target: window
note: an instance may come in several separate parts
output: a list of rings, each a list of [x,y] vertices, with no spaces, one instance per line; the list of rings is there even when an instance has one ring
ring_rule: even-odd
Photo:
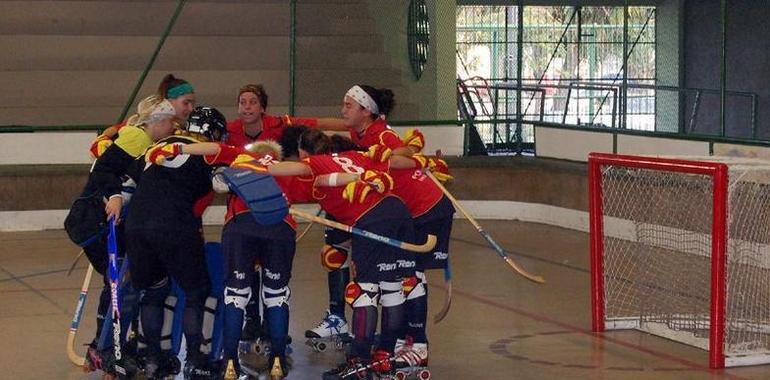
[[[474,93],[474,104],[480,119],[515,119],[517,114],[517,90],[521,89],[521,112],[523,120],[537,120],[578,125],[617,127],[646,130],[655,130],[655,7],[627,7],[628,17],[624,22],[624,7],[523,6],[521,10],[515,6],[457,6],[457,75]],[[531,125],[516,131],[516,125],[492,125],[479,125],[479,131],[486,144],[511,144],[520,134],[521,142],[532,142]],[[624,75],[624,36],[628,71]]]

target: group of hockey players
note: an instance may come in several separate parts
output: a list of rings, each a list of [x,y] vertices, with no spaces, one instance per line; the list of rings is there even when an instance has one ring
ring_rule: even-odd
[[[185,296],[180,319],[185,347],[185,379],[256,378],[260,372],[272,379],[285,379],[289,371],[289,287],[296,247],[297,224],[291,213],[280,222],[265,225],[252,215],[249,202],[223,176],[223,167],[268,175],[289,204],[317,203],[329,219],[402,242],[422,243],[429,234],[438,237],[435,247],[428,253],[417,253],[359,235],[327,227],[320,260],[328,273],[329,308],[319,324],[305,333],[309,345],[318,352],[329,346],[346,349],[346,361],[322,375],[323,379],[429,378],[426,321],[428,311],[426,269],[448,269],[448,251],[454,208],[437,181],[452,179],[444,160],[423,155],[424,137],[418,130],[410,130],[403,139],[385,123],[395,103],[392,91],[354,84],[344,95],[340,118],[300,118],[267,115],[268,96],[262,85],[244,85],[238,92],[238,118],[228,124],[218,109],[196,106],[193,85],[170,74],[162,80],[157,93],[142,100],[131,118],[104,131],[90,147],[95,160],[81,199],[100,199],[104,219],[115,222],[119,255],[128,264],[126,277],[122,279],[121,314],[134,314],[139,326],[116,343],[129,347],[132,339],[140,344],[117,361],[112,344],[102,343],[111,296],[107,271],[106,235],[101,234],[81,245],[95,269],[105,277],[99,304],[96,337],[87,350],[86,370],[102,370],[110,377],[168,378],[182,371],[175,350],[168,347],[169,297],[178,292]],[[223,294],[215,294],[212,268],[207,263],[201,216],[214,197],[214,192],[227,193],[227,209],[221,238]],[[210,326],[204,328],[207,309],[217,310],[210,300],[221,300],[221,349],[212,348]],[[263,368],[252,368],[243,361],[244,347],[256,347],[266,358]],[[345,303],[352,308],[352,320],[345,317]],[[128,300],[133,288],[136,301]]]

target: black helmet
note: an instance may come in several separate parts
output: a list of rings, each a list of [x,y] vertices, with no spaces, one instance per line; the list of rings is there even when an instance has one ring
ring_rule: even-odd
[[[190,113],[186,129],[190,133],[194,133],[202,135],[211,141],[224,141],[226,137],[227,125],[226,120],[222,113],[215,108],[204,106],[198,106]]]

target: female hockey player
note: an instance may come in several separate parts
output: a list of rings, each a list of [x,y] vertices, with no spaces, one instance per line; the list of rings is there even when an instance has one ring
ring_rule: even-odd
[[[223,250],[225,257],[225,309],[224,332],[224,362],[232,361],[237,375],[259,370],[246,371],[239,362],[238,351],[239,340],[244,340],[241,329],[250,300],[255,299],[264,305],[266,333],[270,343],[270,355],[268,359],[269,374],[272,379],[283,379],[288,373],[286,350],[288,341],[290,281],[295,249],[296,223],[290,215],[285,218],[284,222],[271,225],[262,225],[252,216],[246,203],[232,192],[228,197],[226,219],[222,235]],[[252,143],[245,149],[220,144],[206,143],[194,144],[185,148],[185,154],[219,156],[224,151],[235,149],[241,152],[232,163],[231,167],[251,169],[257,166],[269,166],[281,159],[281,147],[276,143],[270,140]],[[292,177],[281,177],[277,181],[289,202],[310,201],[311,181]],[[260,263],[261,288],[250,274],[254,272],[256,262]]]
[[[187,353],[184,371],[186,379],[211,379],[219,376],[220,366],[211,362],[201,351],[204,305],[210,286],[205,257],[201,221],[201,215],[213,197],[210,175],[213,166],[234,160],[225,152],[215,157],[204,157],[182,154],[186,145],[202,141],[222,141],[226,132],[226,121],[218,110],[208,107],[198,107],[191,113],[184,133],[165,138],[153,147],[134,165],[130,174],[138,184],[132,200],[131,211],[126,220],[126,245],[131,277],[135,287],[144,291],[140,304],[142,327],[147,346],[146,352],[145,373],[149,379],[163,374],[165,361],[161,354],[160,342],[164,316],[164,303],[170,291],[170,279],[174,280],[185,293],[186,300],[182,321]]]
[[[160,83],[156,93],[157,98],[168,100],[175,110],[175,114],[178,120],[182,122],[187,120],[195,104],[195,95],[193,87],[187,81],[176,77],[172,74],[167,74]],[[89,151],[94,158],[98,158],[112,143],[121,128],[127,124],[127,120],[105,129],[91,144]]]
[[[318,201],[323,210],[340,222],[404,241],[412,241],[412,222],[405,205],[397,198],[389,195],[386,191],[392,181],[385,172],[388,164],[373,161],[360,152],[347,152],[331,155],[332,143],[330,138],[318,130],[307,130],[299,139],[299,154],[302,162],[284,162],[267,167],[270,173],[277,176],[288,175],[311,176],[314,180],[313,197]],[[348,284],[345,293],[346,300],[353,308],[353,330],[354,336],[348,362],[328,372],[325,377],[334,378],[350,370],[361,370],[372,361],[371,353],[377,321],[377,304],[382,303],[381,329],[380,340],[375,356],[377,362],[389,364],[396,338],[402,330],[404,314],[401,279],[413,276],[414,260],[413,255],[400,249],[358,236],[353,236],[351,246],[356,272],[355,281]],[[334,177],[340,173],[356,173],[367,181],[357,181],[345,186],[338,186]],[[378,190],[384,192],[371,191],[370,183],[375,183]],[[318,179],[326,173],[330,176]],[[375,371],[388,368],[374,368]]]
[[[117,231],[118,251],[120,258],[124,253],[124,243],[123,226],[120,222],[122,210],[132,192],[123,192],[125,186],[132,189],[131,181],[124,182],[126,173],[134,160],[143,154],[145,150],[155,142],[171,135],[174,130],[175,111],[169,101],[154,95],[140,101],[137,114],[132,115],[128,120],[121,134],[99,157],[93,165],[88,181],[80,199],[97,199],[97,204],[103,204],[105,221],[114,218],[118,222],[116,227]],[[97,311],[96,337],[89,346],[84,369],[91,371],[100,369],[110,372],[112,368],[105,368],[110,352],[97,350],[97,342],[101,334],[104,320],[110,301],[110,291],[109,280],[106,274],[107,264],[107,235],[103,234],[82,248],[96,271],[104,276],[104,286],[100,295]]]
[[[331,155],[332,139],[317,129],[309,129],[302,134],[299,140],[299,156],[303,162],[282,162],[264,166],[268,172],[277,176],[302,176],[313,181],[313,196],[327,213],[340,222],[405,241],[412,241],[412,222],[407,209],[399,199],[385,193],[392,181],[382,170],[387,170],[388,163],[375,162],[359,152],[348,152]],[[402,334],[404,321],[402,278],[413,276],[414,261],[413,254],[375,241],[356,236],[352,239],[353,259],[357,271],[355,282],[349,284],[346,291],[346,298],[353,307],[354,313],[353,331],[355,335],[348,363],[330,372],[327,376],[334,377],[351,370],[365,370],[364,366],[371,360],[371,352],[377,321],[377,306],[380,299],[383,306],[380,342],[376,354],[377,362],[389,366],[396,338]],[[338,186],[333,178],[341,172],[360,174],[366,181],[357,181],[347,186]],[[213,144],[197,144],[184,151],[199,154],[214,154],[218,150]],[[378,190],[386,194],[371,191],[371,183],[375,183]],[[387,368],[376,368],[373,370],[387,370]],[[411,167],[413,161],[406,159]]]
[[[425,271],[431,269],[446,269],[448,262],[448,251],[454,208],[451,202],[442,191],[426,174],[426,170],[432,170],[435,177],[444,181],[450,179],[446,164],[443,160],[414,154],[411,159],[420,164],[413,168],[391,169],[389,173],[395,182],[392,193],[402,199],[414,221],[416,237],[431,234],[437,236],[437,243],[433,251],[427,254],[416,255],[415,277],[405,279],[406,312],[407,326],[405,333],[396,343],[395,352],[395,365],[416,373],[427,370],[428,360],[428,350],[426,330],[427,310],[428,305],[427,298],[428,289]],[[424,145],[424,139],[414,137],[422,135],[417,132],[411,131],[407,134],[413,138],[405,140],[405,145],[416,151]],[[340,174],[337,179],[338,183],[345,184],[355,181],[356,176]]]
[[[448,245],[454,209],[448,198],[444,197],[442,192],[419,168],[391,170],[396,184],[393,193],[401,198],[407,206],[414,220],[416,237],[429,233],[436,235],[439,240],[431,255],[417,255],[416,277],[406,279],[405,291],[407,295],[406,308],[408,326],[405,337],[400,337],[396,345],[397,366],[410,367],[426,367],[428,357],[426,328],[427,310],[427,287],[425,269],[446,268],[448,257]],[[354,142],[365,149],[378,144],[389,148],[393,153],[408,156],[421,151],[424,146],[424,136],[416,129],[410,130],[403,141],[385,122],[385,116],[391,112],[394,106],[393,93],[388,89],[378,89],[365,85],[350,87],[343,100],[342,114]],[[306,332],[307,337],[339,333],[339,326],[344,324],[344,309],[328,314],[315,329]],[[329,275],[330,309],[336,304],[334,295],[340,293],[334,289],[341,288],[340,280],[349,277],[347,268],[331,269]],[[440,159],[426,159],[425,163],[435,169],[435,177],[445,180],[450,178],[445,162]],[[334,254],[346,253],[339,241],[327,242],[323,252]]]
[[[227,144],[238,147],[244,147],[257,141],[264,141],[268,140],[279,141],[285,128],[292,125],[304,125],[321,128],[332,129],[339,129],[344,128],[340,119],[324,118],[297,118],[286,115],[280,116],[271,115],[266,113],[269,98],[262,84],[248,84],[241,87],[238,94],[238,118],[228,123],[228,129]],[[245,322],[243,328],[241,339],[245,341],[255,341],[264,337],[265,332],[261,321],[259,297],[253,297],[246,308]],[[251,284],[253,289],[260,289],[260,277],[257,272],[253,272]]]
[[[333,118],[296,118],[288,115],[276,116],[266,113],[268,102],[268,95],[261,84],[247,84],[239,89],[238,98],[238,118],[228,124],[228,138],[227,143],[234,146],[244,146],[258,140],[268,140],[279,141],[285,128],[292,125],[304,125],[309,127],[330,130],[344,130],[345,127],[342,120]]]
[[[386,88],[377,89],[367,85],[354,85],[344,95],[341,113],[345,128],[349,133],[356,146],[366,149],[374,145],[383,145],[400,154],[408,155],[412,151],[405,148],[400,138],[385,122],[385,118],[393,109],[395,104],[393,91]],[[326,313],[316,327],[306,331],[305,336],[312,341],[330,340],[334,341],[346,336],[349,329],[345,315],[344,288],[351,278],[347,260],[350,250],[350,234],[327,227],[325,237],[325,243],[321,250],[322,261],[328,271],[329,307]]]

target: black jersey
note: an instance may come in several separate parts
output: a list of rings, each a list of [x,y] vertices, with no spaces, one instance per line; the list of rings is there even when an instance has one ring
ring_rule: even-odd
[[[126,230],[147,229],[172,230],[196,230],[200,228],[200,215],[196,215],[195,209],[202,199],[210,198],[213,193],[210,178],[212,167],[203,156],[198,156],[183,154],[165,161],[162,165],[146,164],[143,156],[139,158],[130,174],[137,182],[137,187],[133,196],[129,214],[126,221]],[[192,138],[184,136],[170,136],[158,142],[172,144],[190,144],[199,142]]]
[[[140,128],[132,126],[125,126],[121,130],[115,140],[94,163],[83,195],[96,195],[108,198],[113,195],[121,194],[123,178],[136,158],[143,155],[145,150],[152,145],[152,139]]]

